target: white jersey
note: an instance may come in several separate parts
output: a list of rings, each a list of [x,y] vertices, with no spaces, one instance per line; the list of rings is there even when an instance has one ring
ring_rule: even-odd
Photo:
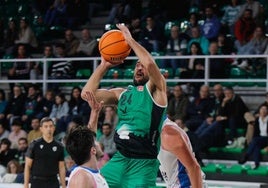
[[[106,181],[99,172],[99,170],[95,170],[88,168],[79,166],[75,168],[71,173],[69,177],[69,181],[67,182],[70,182],[70,181],[77,172],[82,170],[87,172],[88,173],[93,177],[94,181],[94,188],[109,188],[109,187]],[[68,183],[67,188],[69,187],[69,183]]]
[[[191,185],[190,180],[185,168],[175,155],[170,152],[165,150],[161,147],[158,155],[158,159],[160,163],[160,167],[159,168],[163,178],[168,188],[182,188],[191,187]],[[167,119],[163,122],[163,126],[162,128],[165,126],[173,126],[178,129],[180,129],[176,123],[171,121]],[[182,132],[185,137],[189,147],[192,151],[192,147],[190,141],[190,140],[187,135],[183,130]],[[204,172],[199,172],[202,173]]]

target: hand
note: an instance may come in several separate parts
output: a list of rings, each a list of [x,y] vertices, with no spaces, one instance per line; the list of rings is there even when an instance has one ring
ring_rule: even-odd
[[[86,92],[86,97],[88,98],[86,98],[88,103],[92,110],[94,110],[98,112],[100,112],[101,108],[102,109],[104,101],[103,103],[103,101],[99,102],[97,101],[94,95],[91,91],[87,91],[89,92]]]
[[[102,57],[101,58],[101,64],[103,65],[108,69],[112,67],[117,66],[107,61]],[[122,62],[123,64],[123,61]]]
[[[206,121],[209,125],[212,124],[213,120],[213,118],[212,117],[208,117],[206,120]]]
[[[132,36],[128,28],[128,27],[123,24],[116,24],[117,28],[120,29],[126,41],[128,41],[128,39],[132,39]]]

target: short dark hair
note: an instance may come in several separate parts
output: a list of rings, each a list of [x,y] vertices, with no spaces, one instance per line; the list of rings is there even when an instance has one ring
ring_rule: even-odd
[[[51,118],[47,117],[43,117],[45,118],[42,118],[40,122],[40,126],[44,125],[43,124],[43,123],[51,121],[55,127],[55,123]]]
[[[93,131],[84,126],[79,126],[71,131],[66,140],[66,149],[69,154],[73,160],[74,160],[77,165],[81,165],[91,159],[90,152],[91,152],[91,148],[95,146],[95,135]]]
[[[13,126],[18,126],[22,127],[22,120],[21,122],[20,118],[17,118],[13,120],[12,125]]]
[[[19,138],[18,142],[23,140],[24,141],[28,144],[28,142],[27,138],[23,137],[22,137],[20,138]]]

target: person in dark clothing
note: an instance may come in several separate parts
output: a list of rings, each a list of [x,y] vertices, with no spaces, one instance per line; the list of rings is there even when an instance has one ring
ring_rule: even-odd
[[[48,188],[46,187],[54,188],[58,188],[60,187],[57,176],[59,174],[61,185],[62,188],[66,188],[65,178],[65,174],[66,174],[65,170],[64,157],[64,148],[62,144],[54,139],[53,135],[55,131],[55,126],[53,120],[46,117],[41,120],[40,125],[40,129],[42,133],[42,137],[33,141],[30,145],[26,153],[26,158],[24,174],[24,187],[27,188],[29,187],[29,183],[31,182],[31,188]]]
[[[254,169],[256,169],[259,167],[261,158],[261,149],[262,149],[268,145],[268,123],[267,125],[268,119],[268,110],[266,105],[264,105],[260,107],[259,113],[260,117],[256,118],[254,126],[254,133],[253,138],[249,145],[247,150],[240,160],[239,158],[239,164],[243,164],[248,160],[251,155],[253,155],[253,160],[254,158],[255,165]]]
[[[10,149],[11,143],[9,139],[5,138],[3,138],[0,143],[0,164],[6,167],[7,167],[8,162],[13,159],[15,159],[15,155],[17,151],[16,149]]]
[[[239,95],[235,94],[233,89],[234,88],[229,87],[225,88],[224,93],[225,96],[222,103],[221,108],[221,112],[220,112],[226,119],[227,123],[227,127],[230,128],[229,142],[231,143],[230,147],[234,147],[238,144],[236,139],[238,136],[237,130],[238,128],[242,128],[246,129],[247,123],[245,119],[244,118],[244,114],[250,110],[248,108],[242,99]]]
[[[200,89],[199,96],[197,97],[191,102],[189,104],[187,107],[186,114],[187,114],[185,122],[186,127],[190,130],[194,132],[202,123],[209,115],[209,112],[210,114],[212,108],[212,104],[213,104],[211,99],[209,96],[209,86],[205,85],[202,85]]]
[[[17,85],[16,84],[13,88],[13,92],[10,99],[9,98],[8,103],[4,112],[5,118],[6,122],[7,120],[7,125],[11,126],[12,123],[14,119],[19,118],[23,115],[25,100],[25,96],[22,91],[21,87]]]

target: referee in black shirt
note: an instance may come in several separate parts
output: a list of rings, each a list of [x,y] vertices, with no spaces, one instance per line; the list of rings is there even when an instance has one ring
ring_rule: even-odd
[[[55,126],[53,120],[46,117],[41,120],[40,125],[40,129],[42,133],[42,137],[33,141],[29,146],[26,155],[26,160],[24,174],[24,188],[29,188],[29,183],[31,183],[31,188],[60,188],[59,182],[57,176],[59,174],[61,186],[64,188],[66,187],[65,180],[65,176],[64,153],[64,148],[62,144],[54,139],[53,135],[55,130]]]

